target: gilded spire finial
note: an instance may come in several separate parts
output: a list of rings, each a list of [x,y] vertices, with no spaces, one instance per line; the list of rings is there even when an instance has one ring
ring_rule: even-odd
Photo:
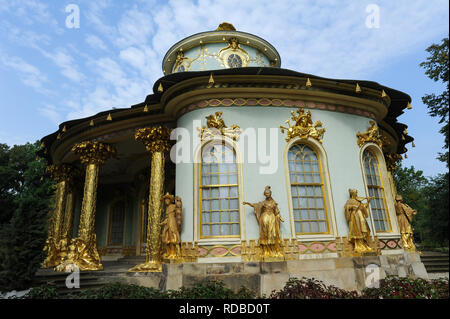
[[[311,87],[312,85],[312,84],[309,78],[307,78],[306,83],[306,87]]]
[[[214,84],[214,79],[212,74],[211,72],[208,83],[210,85]]]

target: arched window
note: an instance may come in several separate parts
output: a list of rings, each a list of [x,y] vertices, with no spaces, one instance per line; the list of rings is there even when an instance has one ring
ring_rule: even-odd
[[[324,186],[321,165],[318,155],[312,148],[305,144],[295,144],[289,148],[288,155],[289,175],[290,181],[295,230],[296,234],[308,234],[329,233],[329,228],[326,207],[324,197]]]
[[[202,152],[200,172],[199,194],[200,210],[200,238],[223,237],[240,237],[240,231],[239,205],[238,182],[238,174],[236,160],[236,155],[234,149],[224,143],[220,144],[208,144],[203,147]]]
[[[381,173],[378,161],[376,157],[369,149],[365,149],[363,153],[364,173],[365,173],[367,189],[370,197],[376,197],[371,200],[370,204],[374,225],[376,232],[386,232],[390,231],[390,223],[387,214],[385,196]]]
[[[125,212],[125,200],[119,200],[112,205],[110,212],[110,219],[109,236],[108,245],[123,245],[124,234]]]

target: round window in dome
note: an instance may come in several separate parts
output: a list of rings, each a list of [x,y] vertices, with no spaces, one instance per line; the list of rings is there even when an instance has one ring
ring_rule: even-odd
[[[241,67],[243,66],[243,62],[241,56],[235,53],[233,53],[229,55],[227,59],[227,63],[229,68],[236,68]]]

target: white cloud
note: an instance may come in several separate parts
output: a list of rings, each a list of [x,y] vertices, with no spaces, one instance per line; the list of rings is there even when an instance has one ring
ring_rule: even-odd
[[[87,44],[91,47],[95,49],[106,50],[107,48],[103,41],[98,37],[94,35],[91,34],[87,36],[85,40]]]
[[[0,51],[0,63],[5,66],[17,72],[20,79],[25,85],[32,88],[38,92],[46,95],[51,94],[51,91],[43,87],[43,83],[47,82],[47,77],[36,67],[28,63],[21,58],[16,56],[11,57],[5,54]]]
[[[118,24],[118,33],[119,37],[117,38],[116,42],[120,47],[124,47],[136,45],[145,45],[149,41],[150,37],[153,32],[153,25],[152,16],[134,8],[131,10],[126,11],[120,20]]]
[[[61,113],[59,109],[53,105],[49,105],[47,104],[43,106],[45,107],[40,107],[38,110],[39,112],[47,118],[51,120],[54,125],[58,125],[61,123],[62,119]]]
[[[60,69],[60,73],[72,81],[77,82],[81,82],[85,78],[84,74],[79,71],[77,65],[72,56],[66,53],[64,49],[59,49],[53,53],[48,52],[44,50],[40,49],[41,53],[46,57],[53,61]]]

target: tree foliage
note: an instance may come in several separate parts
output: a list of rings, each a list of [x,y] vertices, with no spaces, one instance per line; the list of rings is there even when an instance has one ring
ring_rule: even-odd
[[[36,152],[39,148],[39,142],[32,144],[28,143],[10,148],[4,144],[0,144],[0,173],[4,178],[0,178],[0,184],[2,205],[0,209],[1,218],[0,231],[0,291],[5,290],[28,288],[27,286],[31,281],[43,258],[42,250],[46,237],[48,211],[53,191],[53,183],[49,178],[44,176],[45,164],[43,160],[36,160]]]
[[[440,153],[438,159],[443,162],[446,162],[448,168],[449,166],[449,155],[448,151],[449,147],[449,38],[444,38],[440,44],[433,44],[425,50],[430,54],[426,61],[419,65],[425,69],[425,74],[431,79],[435,81],[442,81],[445,85],[445,89],[440,95],[432,94],[428,94],[422,97],[423,103],[427,105],[431,116],[439,118],[439,122],[444,124],[440,131],[440,133],[444,135],[445,139],[445,144],[443,148],[447,151],[444,154]]]

